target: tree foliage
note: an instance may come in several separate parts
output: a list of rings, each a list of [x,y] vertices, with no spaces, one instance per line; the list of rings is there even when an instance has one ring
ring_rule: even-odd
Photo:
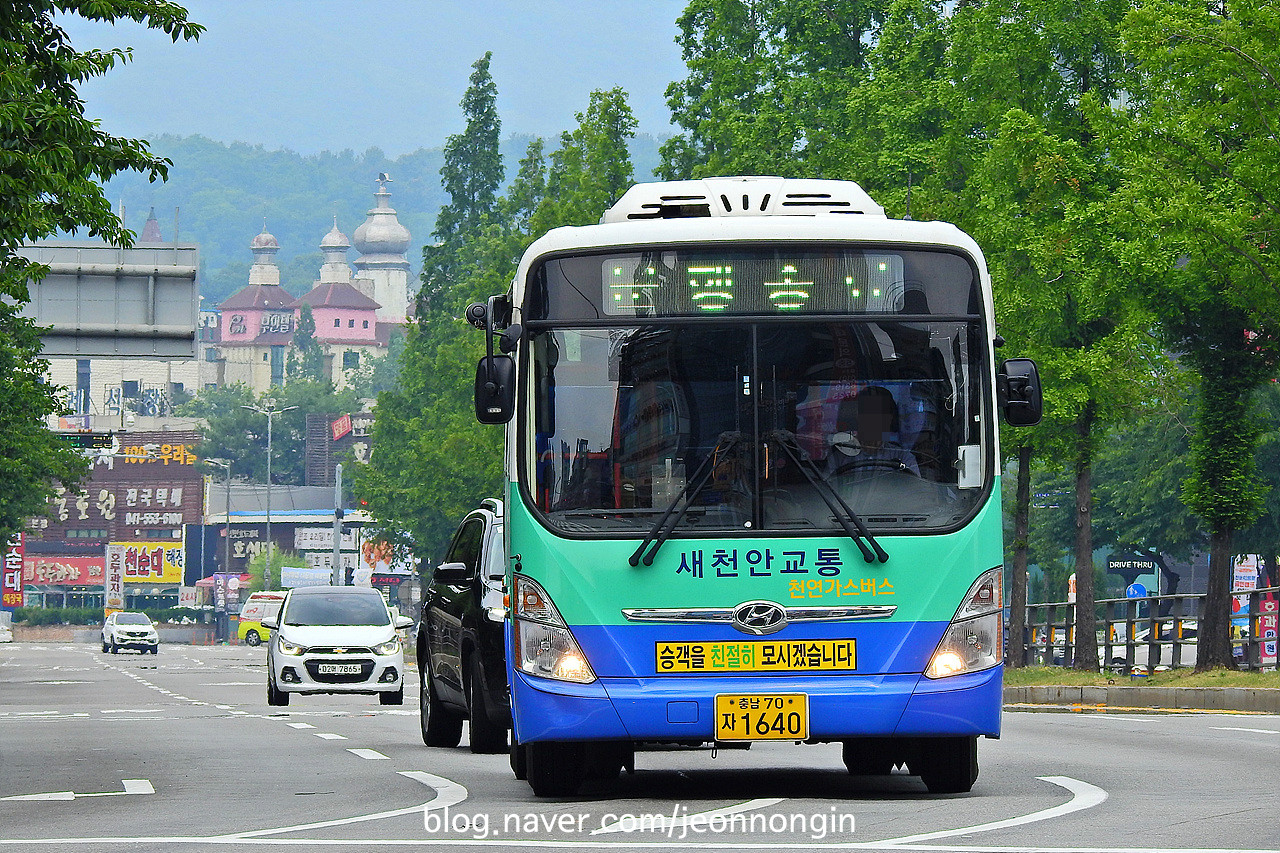
[[[271,481],[276,484],[303,485],[305,481],[306,419],[309,414],[354,414],[360,408],[356,393],[350,389],[335,391],[330,383],[299,378],[256,397],[246,385],[233,385],[204,391],[196,398],[178,407],[179,416],[203,418],[207,424],[196,452],[199,457],[230,460],[234,477],[262,483],[267,481],[267,416],[246,407],[266,408],[272,406],[283,413],[274,417],[271,429]]]
[[[309,304],[304,303],[301,308],[298,321],[287,356],[288,377],[289,381],[304,380],[315,382],[326,382],[329,378],[325,375],[323,350],[315,336],[316,327],[313,312]]]
[[[108,22],[131,20],[179,39],[195,39],[204,28],[188,21],[184,8],[162,0],[101,0],[94,2],[15,0],[0,8],[0,200],[0,295],[10,300],[0,304],[0,413],[6,427],[0,449],[0,541],[6,541],[43,507],[56,482],[71,488],[88,468],[83,458],[46,429],[43,420],[60,409],[56,390],[44,384],[38,330],[17,312],[29,298],[28,281],[42,276],[45,270],[16,254],[20,246],[63,232],[83,232],[118,245],[130,245],[133,235],[124,228],[99,184],[120,172],[139,171],[151,180],[164,179],[170,162],[151,154],[145,141],[112,136],[95,121],[87,119],[76,87],[129,59],[128,50],[76,51],[57,21],[57,15],[70,14]]]
[[[423,557],[435,556],[445,544],[460,518],[483,498],[502,494],[502,430],[476,423],[473,402],[475,365],[485,350],[485,338],[462,319],[467,305],[507,291],[522,253],[537,235],[560,225],[593,223],[630,184],[633,175],[627,148],[636,124],[621,89],[592,92],[586,112],[578,115],[578,127],[562,135],[560,147],[547,156],[541,139],[530,143],[507,192],[431,252],[436,271],[448,270],[447,278],[427,269],[423,283],[434,282],[430,299],[406,339],[397,387],[379,394],[371,464],[356,471],[356,489],[383,526],[383,535]],[[496,122],[468,123],[468,132],[495,133]],[[486,147],[458,139],[458,151],[486,151]],[[483,156],[474,166],[479,173],[494,174]],[[471,84],[488,91],[487,71]],[[473,186],[481,177],[456,180],[456,186]],[[483,101],[468,94],[463,106]]]

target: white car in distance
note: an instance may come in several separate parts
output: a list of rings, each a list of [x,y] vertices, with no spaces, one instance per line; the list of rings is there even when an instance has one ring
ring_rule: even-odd
[[[265,618],[260,623],[273,632],[268,645],[267,704],[280,707],[289,704],[290,694],[350,693],[377,694],[382,705],[402,705],[404,664],[402,644],[397,632],[414,624],[408,617],[392,615],[379,591],[367,587],[319,586],[290,589],[277,616]]]
[[[159,639],[157,629],[146,614],[139,612],[119,611],[110,614],[105,620],[101,631],[102,647],[103,652],[118,653],[120,649],[132,648],[144,653],[158,654]]]

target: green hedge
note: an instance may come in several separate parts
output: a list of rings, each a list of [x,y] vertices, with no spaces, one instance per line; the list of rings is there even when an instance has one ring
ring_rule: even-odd
[[[78,607],[54,608],[20,607],[13,610],[13,623],[31,626],[52,625],[100,625],[104,618],[103,608],[97,607]],[[190,608],[170,608],[166,609],[147,609],[143,610],[153,622],[161,623],[180,622],[184,617],[199,622],[201,611]]]

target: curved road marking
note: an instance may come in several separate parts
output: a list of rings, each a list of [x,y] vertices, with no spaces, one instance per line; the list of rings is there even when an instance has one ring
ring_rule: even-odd
[[[421,771],[401,771],[399,775],[406,776],[434,789],[435,797],[422,804],[405,808],[372,814],[292,826],[215,836],[208,840],[248,839],[277,834],[359,823],[423,811],[443,809],[467,800],[468,792],[464,786],[445,778]],[[315,841],[320,844],[325,842]]]
[[[752,800],[733,806],[696,813],[676,816],[680,809],[678,805],[674,808],[672,817],[657,817],[645,823],[643,831],[661,832],[687,826],[691,822],[698,822],[704,826],[714,817],[725,816],[763,808],[784,802],[786,798],[763,798]],[[639,829],[633,820],[631,829],[625,828],[624,821],[614,821],[590,832],[592,836],[609,833],[622,832],[630,833]]]
[[[923,841],[995,830],[1037,822],[1058,817],[1098,805],[1107,799],[1108,793],[1099,787],[1065,776],[1036,777],[1066,789],[1074,795],[1067,803],[1018,817],[961,828],[887,839],[875,843],[886,845],[914,844]]]

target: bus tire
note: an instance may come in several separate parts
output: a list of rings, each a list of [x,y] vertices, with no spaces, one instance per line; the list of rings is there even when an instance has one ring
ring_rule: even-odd
[[[516,779],[522,781],[526,781],[528,777],[527,762],[525,747],[515,740],[513,733],[509,748],[509,758],[511,768]]]
[[[931,794],[940,794],[966,793],[970,791],[978,775],[977,750],[977,737],[947,737],[943,738],[923,738],[919,740],[915,758],[910,763],[910,770],[921,778]]]
[[[842,756],[844,764],[851,775],[864,775],[881,776],[890,774],[898,760],[893,739],[880,737],[867,737],[847,740],[843,741]]]
[[[499,754],[507,751],[507,732],[505,727],[493,723],[485,696],[481,666],[478,659],[473,656],[470,662],[467,688],[468,708],[470,719],[470,752],[478,754]]]
[[[584,780],[586,765],[586,744],[575,742],[537,742],[524,745],[528,781],[535,795],[541,797],[562,797],[576,795]]]
[[[419,661],[420,675],[420,726],[422,738],[426,746],[451,748],[459,746],[461,739],[463,716],[447,708],[434,696],[429,669],[429,658],[420,657]]]

